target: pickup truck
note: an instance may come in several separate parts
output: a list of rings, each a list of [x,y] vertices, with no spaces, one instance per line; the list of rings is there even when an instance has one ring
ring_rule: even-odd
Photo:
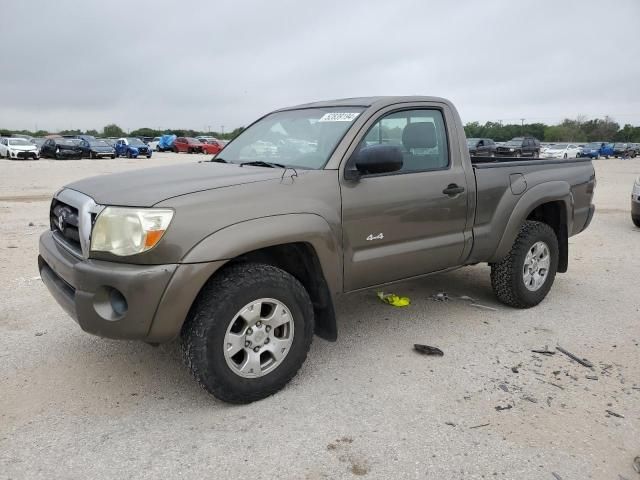
[[[50,207],[50,228],[40,237],[38,262],[41,277],[53,296],[84,331],[104,337],[141,340],[153,344],[180,338],[185,362],[196,380],[209,392],[226,402],[245,403],[267,397],[285,386],[303,364],[314,334],[331,341],[337,338],[335,303],[341,295],[483,262],[491,266],[490,282],[498,300],[514,308],[534,307],[546,297],[557,273],[568,269],[568,238],[586,229],[594,213],[595,172],[590,159],[553,160],[494,158],[471,160],[459,114],[449,101],[431,96],[355,98],[321,102],[277,110],[258,119],[211,160],[89,178],[69,184],[55,194]],[[255,157],[259,143],[276,145],[266,158]]]

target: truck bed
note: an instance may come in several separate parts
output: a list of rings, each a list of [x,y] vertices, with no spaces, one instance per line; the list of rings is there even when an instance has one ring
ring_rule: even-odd
[[[524,205],[530,203],[525,200],[528,195],[535,195],[542,204],[544,198],[562,192],[566,202],[572,204],[573,218],[567,219],[567,236],[575,235],[584,229],[590,219],[590,199],[595,183],[595,172],[590,158],[568,159],[527,159],[508,157],[501,158],[471,158],[476,181],[476,198],[473,247],[468,263],[491,260],[495,256],[501,238],[497,237],[505,232],[516,211]]]

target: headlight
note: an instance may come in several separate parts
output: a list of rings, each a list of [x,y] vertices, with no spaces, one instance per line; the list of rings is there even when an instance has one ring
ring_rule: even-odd
[[[509,151],[513,152],[515,149],[514,148],[510,148]]]
[[[107,207],[97,216],[91,238],[91,251],[104,251],[120,256],[126,256],[141,253],[154,247],[161,239],[168,227],[174,214],[173,210],[152,208],[144,209],[116,207]]]

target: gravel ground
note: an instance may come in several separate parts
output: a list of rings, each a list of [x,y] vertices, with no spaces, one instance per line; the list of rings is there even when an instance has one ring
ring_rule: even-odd
[[[63,313],[39,280],[36,264],[38,234],[46,228],[49,197],[62,184],[82,177],[156,165],[194,161],[196,156],[161,154],[151,160],[0,162],[0,478],[86,479],[113,478],[320,478],[541,479],[638,479],[631,463],[640,452],[640,299],[638,281],[640,231],[630,223],[629,200],[633,179],[640,173],[640,160],[597,160],[596,215],[589,230],[570,240],[570,272],[558,276],[549,297],[537,307],[523,312],[500,305],[491,294],[488,266],[482,265],[392,286],[395,293],[411,296],[412,306],[402,310],[380,303],[372,291],[343,298],[337,306],[340,336],[335,344],[316,338],[306,363],[291,384],[275,396],[247,406],[230,406],[217,401],[196,386],[181,363],[177,343],[154,348],[142,343],[106,340],[85,334]],[[590,370],[560,353],[546,356],[530,350],[559,345],[594,364]],[[438,346],[445,352],[443,357],[424,357],[411,351],[415,342]],[[451,299],[447,302],[434,301],[430,296],[445,290]],[[469,296],[488,308],[476,308],[459,296]]]

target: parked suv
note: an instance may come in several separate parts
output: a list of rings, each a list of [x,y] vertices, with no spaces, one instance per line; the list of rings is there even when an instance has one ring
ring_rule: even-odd
[[[493,139],[485,138],[467,138],[467,143],[469,150],[471,156],[483,156],[494,157],[496,152],[497,147]]]
[[[540,142],[536,138],[530,137],[515,137],[504,144],[497,147],[496,150],[496,154],[511,157],[529,157],[538,158],[540,154]]]

